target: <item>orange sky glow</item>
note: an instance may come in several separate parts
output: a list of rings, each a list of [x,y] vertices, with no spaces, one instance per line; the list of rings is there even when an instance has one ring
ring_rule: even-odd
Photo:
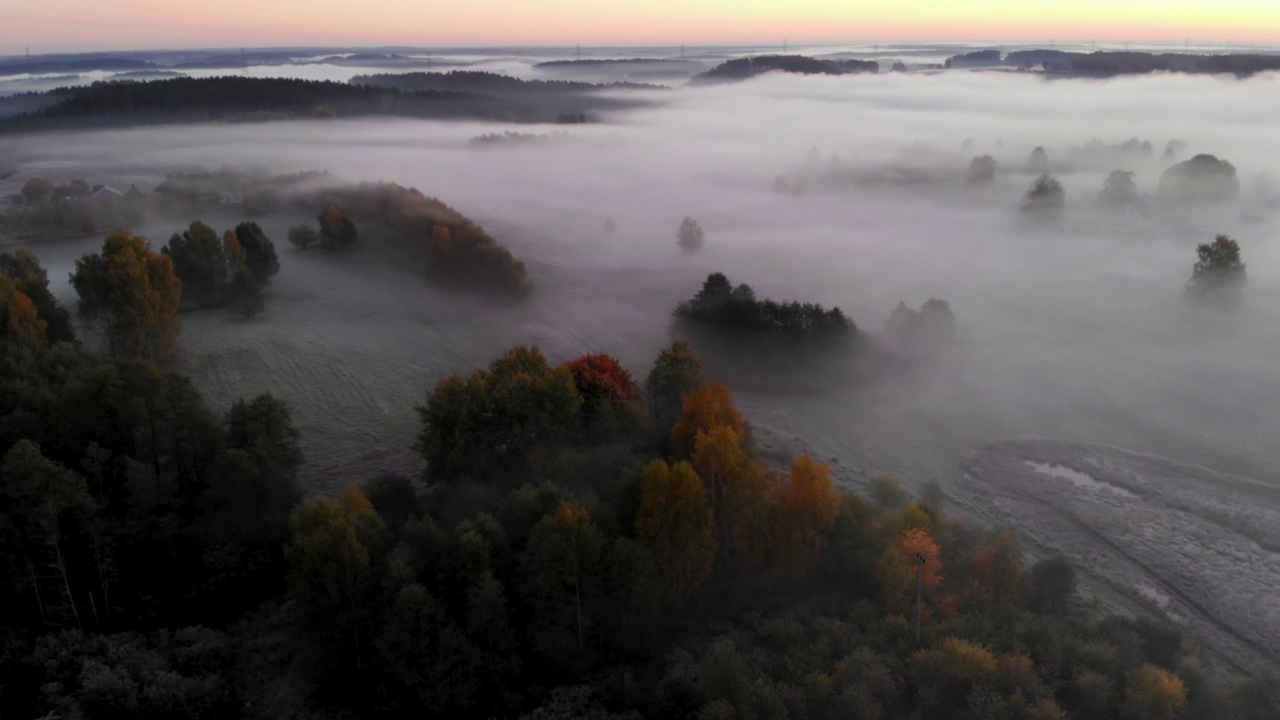
[[[1082,0],[1053,4],[1020,0],[917,0],[910,2],[879,0],[545,0],[536,4],[527,0],[365,0],[218,0],[201,3],[174,3],[169,0],[42,0],[22,3],[0,13],[0,55],[34,52],[151,48],[329,45],[360,46],[573,45],[672,45],[777,43],[785,38],[794,44],[875,41],[1061,42],[1078,41],[1280,45],[1280,0]]]

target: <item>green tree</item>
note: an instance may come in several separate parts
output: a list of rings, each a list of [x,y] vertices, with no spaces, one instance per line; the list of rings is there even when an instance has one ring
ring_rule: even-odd
[[[1097,197],[1097,205],[1107,209],[1121,208],[1138,199],[1139,195],[1137,187],[1133,180],[1135,172],[1115,170],[1111,171]]]
[[[686,216],[682,221],[677,232],[678,244],[687,252],[692,252],[701,248],[705,243],[705,233],[697,221],[690,217]]]
[[[208,306],[221,304],[228,274],[228,262],[221,239],[215,230],[202,222],[192,222],[188,229],[180,234],[175,233],[161,252],[172,258],[175,273],[182,283],[184,301],[193,306]]]
[[[535,613],[530,629],[540,654],[557,664],[575,665],[587,659],[582,655],[594,622],[589,609],[598,591],[602,578],[602,562],[606,545],[602,534],[585,508],[565,501],[554,513],[543,518],[533,529],[524,561],[527,576],[529,601]]]
[[[1023,212],[1048,219],[1056,219],[1061,217],[1065,209],[1065,192],[1061,183],[1046,172],[1036,179],[1025,195],[1021,207]]]
[[[653,418],[655,432],[665,440],[669,440],[671,430],[679,418],[683,404],[683,396],[702,387],[705,383],[702,364],[687,341],[678,340],[660,352],[645,381],[644,388]]]
[[[1058,554],[1039,561],[1032,566],[1029,573],[1030,595],[1032,606],[1037,609],[1062,613],[1066,611],[1068,602],[1076,591],[1076,572],[1074,567],[1065,556]]]
[[[1198,259],[1184,293],[1189,302],[1219,309],[1232,310],[1239,306],[1247,279],[1246,274],[1246,264],[1241,261],[1240,248],[1236,241],[1225,235],[1218,235],[1212,243],[1197,246]]]
[[[990,184],[994,179],[997,168],[997,164],[994,158],[988,155],[975,156],[971,161],[966,174],[966,181],[971,184]]]
[[[301,249],[305,249],[321,239],[317,230],[313,227],[309,225],[299,225],[291,228],[288,232],[288,239],[291,244]]]
[[[274,245],[259,225],[255,222],[244,222],[236,226],[234,232],[244,257],[244,265],[261,285],[265,286],[279,272],[280,266]]]
[[[255,314],[262,311],[265,306],[262,287],[258,280],[248,268],[241,266],[234,271],[231,281],[227,289],[227,294],[232,310],[243,315],[246,320]]]

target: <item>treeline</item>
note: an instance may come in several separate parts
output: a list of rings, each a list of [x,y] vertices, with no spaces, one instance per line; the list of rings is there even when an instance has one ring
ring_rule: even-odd
[[[415,72],[399,74],[386,73],[356,76],[351,80],[352,84],[372,87],[391,88],[407,91],[457,92],[489,96],[536,107],[544,120],[565,116],[602,110],[614,110],[640,106],[647,103],[638,100],[600,95],[600,90],[641,89],[660,89],[659,86],[627,82],[616,82],[600,84],[561,80],[528,80],[489,72],[456,70],[448,72]]]
[[[426,484],[390,474],[341,496],[297,503],[298,437],[284,405],[266,395],[213,416],[186,379],[139,362],[109,363],[62,341],[48,347],[14,328],[9,313],[0,314],[0,449],[0,581],[0,713],[7,717],[262,718],[449,717],[748,718],[1030,718],[1103,717],[1261,720],[1274,710],[1280,685],[1264,673],[1231,691],[1176,628],[1150,620],[1089,617],[1074,600],[1074,572],[1061,558],[1026,566],[1015,538],[944,518],[936,488],[914,503],[888,478],[873,482],[869,498],[836,489],[828,467],[804,456],[782,471],[765,466],[727,387],[707,381],[687,345],[677,343],[661,351],[642,384],[609,355],[589,355],[554,366],[535,348],[514,348],[483,370],[443,380],[425,396],[418,447],[427,461]],[[29,258],[0,262],[32,269]]]
[[[879,65],[876,61],[854,60],[825,60],[796,55],[764,55],[728,60],[705,72],[694,77],[692,82],[708,82],[742,80],[767,72],[776,70],[790,73],[838,75],[869,72],[874,73],[879,71]]]
[[[182,77],[142,82],[130,81],[98,82],[91,85],[50,91],[59,102],[39,111],[0,120],[0,131],[15,131],[124,126],[144,124],[387,115],[423,118],[474,118],[510,121],[529,121],[538,119],[535,109],[503,99],[450,91],[404,91],[391,88],[378,88],[327,81],[229,76],[209,78]]]

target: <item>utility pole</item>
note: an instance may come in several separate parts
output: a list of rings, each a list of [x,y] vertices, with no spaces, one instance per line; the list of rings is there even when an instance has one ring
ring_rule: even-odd
[[[784,54],[787,52],[788,48],[788,44],[787,39],[784,38],[784,49],[783,47]]]
[[[925,559],[923,555],[918,553],[916,557],[918,558],[917,578],[917,598],[916,629],[916,641],[917,647],[921,647],[921,628],[922,606],[922,575]]]
[[[577,60],[581,60],[581,50],[580,45],[576,45],[576,58]]]

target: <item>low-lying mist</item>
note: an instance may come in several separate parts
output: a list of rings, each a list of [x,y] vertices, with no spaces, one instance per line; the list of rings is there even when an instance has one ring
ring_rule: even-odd
[[[1202,77],[1157,76],[1101,82],[1040,80],[1008,72],[834,77],[771,76],[740,84],[655,93],[659,107],[613,115],[606,124],[576,127],[550,142],[467,145],[471,137],[504,129],[490,124],[370,120],[160,128],[0,139],[13,185],[32,175],[85,177],[94,183],[154,183],[167,171],[231,165],[273,170],[326,169],[350,180],[389,180],[418,187],[478,219],[529,264],[539,295],[500,343],[538,342],[556,356],[588,349],[617,353],[640,373],[666,335],[670,309],[714,270],[752,285],[759,295],[838,305],[864,328],[875,329],[899,300],[948,299],[958,316],[965,341],[935,372],[883,387],[832,387],[826,397],[745,397],[763,425],[810,442],[851,469],[900,474],[908,484],[953,474],[957,458],[977,442],[1028,433],[1113,443],[1240,472],[1263,473],[1276,458],[1268,435],[1280,412],[1264,399],[1280,395],[1280,377],[1268,361],[1279,345],[1274,216],[1256,177],[1274,164],[1279,144],[1270,123],[1280,109],[1273,76],[1240,81]],[[1092,202],[1110,169],[1133,170],[1139,190],[1152,193],[1165,166],[1160,153],[1172,139],[1186,142],[1177,159],[1208,151],[1234,163],[1243,184],[1240,202],[1192,214],[1166,206],[1153,221],[1116,223],[1096,213]],[[1228,232],[1241,243],[1250,274],[1244,307],[1232,316],[1206,316],[1189,311],[1180,297],[1199,243]],[[925,171],[928,179],[914,184],[871,179],[836,188],[810,184],[803,195],[777,194],[770,185],[779,174],[799,177],[814,146],[821,158],[872,171],[903,166]],[[1034,146],[1043,146],[1067,194],[1067,215],[1057,224],[1028,223],[1017,211],[1034,174],[1024,168]],[[1071,148],[1095,138],[1114,144],[1132,137],[1150,141],[1155,151],[1148,159],[1069,161]],[[698,218],[709,235],[704,251],[687,257],[675,246],[674,229],[684,214]],[[963,171],[974,154],[994,155],[1000,170],[990,187],[966,187]],[[194,363],[205,320],[191,318],[183,340]],[[234,345],[246,331],[218,317],[219,346]],[[407,406],[437,377],[432,374],[395,399]],[[380,304],[360,309],[383,320],[406,309]],[[460,370],[486,359],[477,355],[438,371]],[[423,312],[459,313],[444,299]],[[158,246],[172,230],[161,227],[149,237]],[[606,218],[616,221],[615,235],[600,231]],[[308,326],[326,321],[320,316],[293,320]],[[284,253],[285,283],[292,255]]]

